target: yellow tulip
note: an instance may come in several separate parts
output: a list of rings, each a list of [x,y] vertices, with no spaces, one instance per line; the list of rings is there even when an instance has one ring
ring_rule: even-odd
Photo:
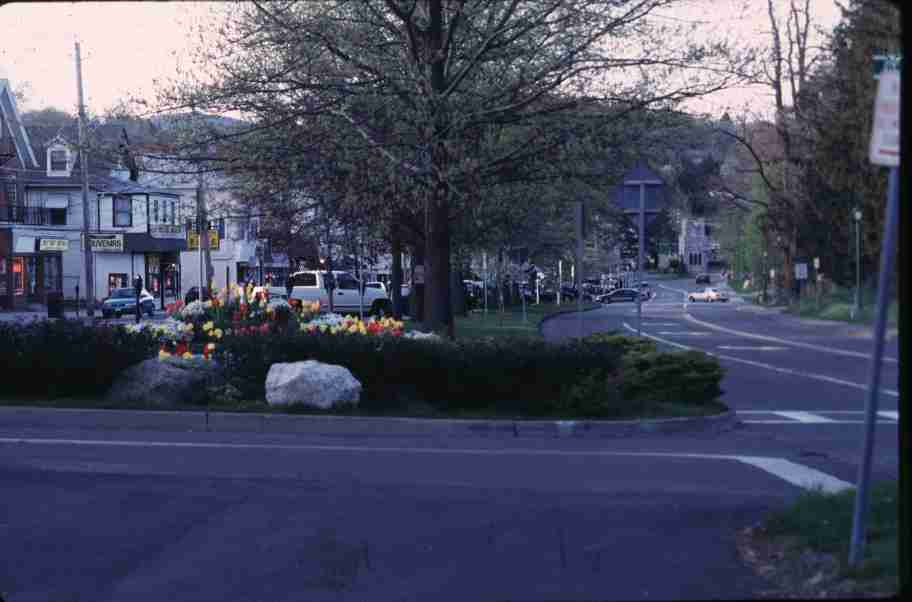
[[[204,323],[202,327],[203,331],[207,332],[213,328],[214,327],[214,323],[213,321],[209,321],[205,323]]]
[[[223,334],[223,331],[220,329],[215,329],[214,333],[213,331],[214,336],[218,339],[222,338]]]
[[[185,352],[182,357],[186,359],[192,359],[193,355],[189,352]]]

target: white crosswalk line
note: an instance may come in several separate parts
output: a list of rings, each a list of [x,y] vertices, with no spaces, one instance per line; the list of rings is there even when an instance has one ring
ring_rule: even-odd
[[[878,415],[898,421],[898,411],[877,411]]]
[[[810,423],[823,423],[836,422],[836,421],[817,414],[801,411],[776,411],[771,413],[787,418],[790,418],[799,422]]]

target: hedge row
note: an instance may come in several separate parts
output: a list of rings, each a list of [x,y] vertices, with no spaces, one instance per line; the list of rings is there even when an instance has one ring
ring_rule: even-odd
[[[119,373],[128,367],[152,356],[157,350],[155,341],[148,334],[128,332],[121,326],[88,326],[76,320],[42,320],[23,325],[0,323],[0,364],[4,371],[4,378],[0,379],[0,397],[50,397],[99,395],[105,392]]]
[[[489,410],[527,416],[575,415],[597,417],[638,415],[650,402],[710,404],[722,393],[719,386],[724,372],[716,359],[698,352],[658,352],[651,341],[607,333],[559,344],[526,339],[496,338],[431,342],[406,338],[295,332],[289,335],[255,335],[225,337],[215,356],[225,368],[227,379],[250,400],[264,399],[266,374],[273,363],[313,360],[346,366],[362,384],[361,407],[368,411],[384,411],[423,401],[444,412],[460,410]],[[156,354],[157,344],[148,333],[132,333],[120,326],[90,327],[75,321],[40,321],[28,325],[0,324],[0,364],[8,377],[0,380],[0,397],[71,397],[103,395],[120,371]]]
[[[537,415],[548,415],[562,410],[560,402],[569,389],[587,375],[597,374],[605,378],[619,370],[622,358],[617,350],[579,343],[555,345],[524,339],[497,338],[450,342],[430,342],[405,338],[345,336],[315,333],[293,335],[279,338],[255,335],[225,341],[218,351],[234,382],[247,396],[263,397],[263,385],[271,363],[311,360],[346,366],[362,384],[361,406],[368,410],[381,410],[415,401],[426,402],[441,410],[495,408],[500,411]]]

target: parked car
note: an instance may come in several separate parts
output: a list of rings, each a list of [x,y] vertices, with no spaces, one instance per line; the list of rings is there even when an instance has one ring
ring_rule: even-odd
[[[721,302],[727,302],[729,298],[724,292],[714,288],[706,288],[700,291],[691,292],[688,296],[688,300],[691,302],[701,301],[710,302],[720,301]]]
[[[184,299],[185,305],[189,304],[194,301],[199,300],[199,290],[200,290],[198,286],[193,286],[187,292]],[[209,288],[203,288],[203,296],[202,300],[205,301],[211,300],[211,294]]]
[[[607,304],[619,302],[636,302],[638,293],[642,300],[648,300],[650,294],[643,292],[639,292],[633,288],[619,288],[598,297],[599,302]]]
[[[112,290],[110,295],[102,303],[101,310],[103,318],[120,317],[123,315],[135,315],[136,307],[136,294],[134,288],[117,288]],[[154,313],[155,309],[155,300],[151,294],[143,288],[140,293],[140,304],[141,312],[146,314],[151,317]]]
[[[696,284],[711,284],[711,279],[709,273],[701,273],[696,276]]]
[[[333,297],[333,311],[340,313],[358,313],[361,307],[372,315],[387,316],[392,314],[392,306],[385,290],[380,288],[365,287],[363,291],[363,300],[358,280],[348,272],[340,271],[327,272],[323,271],[308,270],[292,273],[293,287],[291,297],[293,299],[310,302],[319,301],[323,310],[328,310],[330,291]],[[331,292],[327,287],[328,282],[333,285]]]

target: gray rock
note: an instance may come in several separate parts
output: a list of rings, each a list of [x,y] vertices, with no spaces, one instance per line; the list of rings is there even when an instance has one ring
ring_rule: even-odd
[[[280,363],[270,365],[265,385],[267,402],[271,405],[284,405],[299,403],[323,409],[327,409],[337,404],[356,404],[360,401],[361,383],[343,366],[326,364],[312,360],[302,362]]]
[[[117,377],[106,395],[106,400],[114,402],[148,402],[161,407],[169,407],[181,404],[192,404],[205,402],[208,396],[207,389],[222,382],[221,369],[217,362],[210,360],[175,358],[164,359],[152,358],[130,367]]]

